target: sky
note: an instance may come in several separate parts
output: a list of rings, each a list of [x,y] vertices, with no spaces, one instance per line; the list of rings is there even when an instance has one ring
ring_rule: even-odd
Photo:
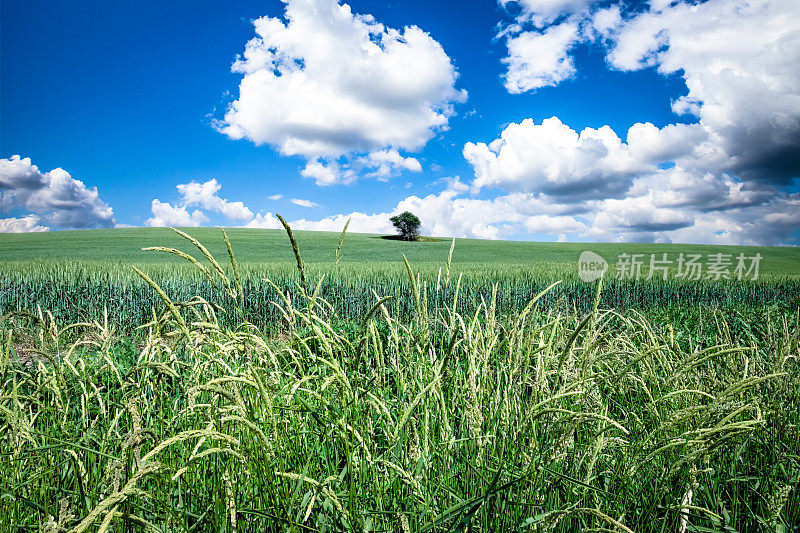
[[[277,212],[299,229],[340,231],[349,217],[351,231],[392,233],[390,216],[409,209],[422,220],[422,233],[441,236],[548,241],[798,244],[800,233],[800,4],[794,0],[620,1],[596,0],[552,0],[340,2],[334,0],[125,2],[5,0],[0,5],[0,232],[139,226],[236,226],[278,228]]]

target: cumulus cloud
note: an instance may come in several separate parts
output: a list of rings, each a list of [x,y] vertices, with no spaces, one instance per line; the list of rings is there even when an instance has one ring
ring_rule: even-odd
[[[174,205],[154,199],[151,204],[151,211],[153,216],[145,221],[145,226],[158,227],[172,227],[176,226],[187,227],[198,227],[209,221],[208,217],[199,210],[195,209],[191,213],[186,206]]]
[[[505,77],[505,86],[509,93],[515,94],[555,85],[573,76],[575,72],[574,64],[569,52],[572,47],[580,41],[577,24],[566,22],[551,27],[544,31],[533,31],[523,32],[507,39],[508,56],[502,60],[507,66]]]
[[[350,7],[335,0],[286,0],[284,18],[262,17],[254,22],[256,36],[248,42],[243,55],[233,64],[232,70],[242,75],[238,98],[230,104],[217,128],[232,139],[248,139],[257,144],[271,144],[283,154],[304,156],[308,163],[302,174],[322,185],[351,181],[355,178],[339,168],[339,159],[388,151],[417,151],[439,130],[446,128],[453,104],[466,99],[466,92],[455,88],[457,73],[440,44],[415,25],[400,30],[386,27],[371,16],[353,13]]]
[[[620,5],[613,5],[603,9],[597,10],[591,17],[591,27],[598,36],[605,38],[609,37],[612,31],[619,27],[622,21],[621,10]]]
[[[507,65],[506,86],[510,93],[520,93],[559,83],[575,74],[571,51],[578,43],[598,40],[608,47],[607,60],[611,68],[626,71],[655,67],[664,75],[679,74],[685,81],[688,93],[671,103],[675,114],[696,116],[699,125],[691,134],[705,133],[708,158],[700,164],[719,165],[744,179],[787,184],[800,173],[800,78],[796,73],[800,60],[800,3],[793,0],[710,0],[703,2],[676,1],[652,1],[644,11],[622,3],[601,8],[594,2],[544,1],[520,0],[521,13],[505,33],[510,54],[503,61]],[[536,29],[522,31],[531,22]]]
[[[537,125],[531,118],[506,127],[499,138],[488,144],[467,142],[462,154],[473,167],[476,176],[471,187],[476,191],[486,187],[496,187],[506,190],[543,193],[556,196],[563,195],[577,197],[616,196],[627,190],[634,176],[648,168],[644,163],[631,156],[630,150],[608,126],[597,129],[587,128],[579,133],[564,124],[555,116]]]
[[[291,222],[298,229],[339,231],[349,217],[352,231],[391,233],[390,216],[409,209],[423,220],[423,232],[430,235],[495,238],[526,234],[610,241],[690,242],[729,244],[774,244],[795,242],[800,225],[800,194],[789,192],[786,184],[800,173],[800,80],[795,71],[800,59],[800,4],[786,0],[651,1],[644,8],[578,0],[520,0],[501,4],[517,6],[513,24],[500,32],[508,47],[506,86],[510,92],[524,92],[558,84],[576,74],[571,52],[581,43],[591,41],[606,46],[609,68],[631,70],[654,67],[664,74],[680,74],[689,93],[671,104],[677,114],[695,116],[697,123],[658,126],[645,122],[632,124],[625,135],[617,135],[609,126],[574,130],[555,117],[537,123],[530,119],[507,125],[495,140],[466,142],[462,153],[476,174],[470,184],[450,179],[443,191],[425,196],[407,196],[390,211],[342,213],[319,219],[300,219]],[[320,184],[349,183],[366,174],[380,178],[422,169],[418,160],[403,153],[422,145],[437,128],[444,127],[455,93],[450,93],[443,108],[426,103],[445,122],[406,130],[420,133],[416,143],[390,130],[378,138],[362,127],[373,111],[384,114],[387,99],[370,100],[361,122],[340,119],[338,129],[325,137],[317,127],[289,129],[287,120],[272,120],[265,130],[243,128],[225,133],[275,145],[284,153],[301,155],[307,160],[302,174]],[[344,5],[308,1],[289,3],[286,20],[262,19],[267,28],[250,44],[238,67],[244,75],[242,86],[258,81],[269,88],[295,79],[301,95],[312,78],[324,71],[294,38],[297,27],[314,28],[329,15],[318,6],[336,7],[346,28],[357,26],[371,35],[383,55],[392,52],[382,37],[409,33],[385,29],[373,20],[352,14]],[[351,82],[348,94],[361,100],[363,75],[351,77],[338,60],[327,66],[336,76],[312,107]],[[280,228],[272,213],[258,213],[246,226]],[[335,25],[321,33],[324,43],[356,34]],[[239,127],[239,122],[227,118],[245,98],[241,95],[230,109],[223,127]],[[456,74],[449,65],[451,92]],[[319,16],[309,21],[311,7]]]
[[[243,226],[247,228],[274,229],[280,229],[282,226],[277,218],[270,211],[265,213],[257,213],[253,219]]]
[[[30,227],[32,231],[41,231],[46,228],[73,229],[113,227],[115,224],[113,211],[100,197],[96,187],[87,187],[82,181],[72,178],[68,172],[58,167],[48,172],[42,172],[32,163],[30,158],[21,158],[18,154],[6,159],[0,159],[0,207],[3,211],[24,210],[30,214],[26,217],[10,219],[4,227],[24,228]]]
[[[49,231],[50,228],[45,226],[40,225],[41,219],[35,215],[29,215],[22,217],[0,219],[0,233],[17,233],[40,232]]]
[[[751,245],[776,244],[787,241],[800,226],[800,195],[775,194],[763,203],[747,201],[738,204],[732,203],[724,209],[701,209],[691,201],[677,208],[669,203],[675,200],[657,193],[614,199],[590,200],[573,204],[559,203],[554,198],[532,193],[512,193],[486,199],[469,197],[454,190],[445,191],[421,197],[410,196],[402,200],[390,211],[378,213],[355,212],[338,214],[320,219],[300,219],[289,222],[295,230],[340,231],[347,220],[352,219],[349,231],[390,234],[394,231],[389,221],[390,217],[407,210],[414,212],[422,221],[422,232],[427,235],[490,239],[496,239],[533,234],[542,239],[572,240],[581,239],[624,242],[676,242]],[[281,226],[271,213],[257,215],[247,226],[277,229]],[[658,176],[646,178],[656,180]]]
[[[315,220],[301,218],[290,222],[291,228],[299,230],[322,231],[341,231],[348,219],[352,219],[347,231],[355,233],[394,233],[393,228],[387,217],[387,213],[369,214],[358,212],[353,212],[348,214],[338,214]],[[270,212],[263,216],[259,216],[246,226],[270,229],[278,229],[282,228],[279,222]]]
[[[418,160],[412,157],[404,157],[395,149],[387,149],[371,152],[363,157],[359,158],[359,162],[367,168],[372,169],[368,176],[373,176],[384,179],[397,175],[403,170],[407,170],[413,172],[422,172],[422,167]]]
[[[520,6],[513,23],[500,31],[508,46],[506,86],[510,93],[524,92],[559,83],[575,74],[571,53],[579,43],[591,42],[606,47],[609,68],[626,71],[655,67],[661,74],[683,76],[688,93],[671,103],[674,113],[697,118],[695,124],[632,124],[623,140],[607,127],[574,131],[554,117],[537,124],[529,119],[506,127],[494,142],[467,142],[462,152],[476,174],[471,186],[473,193],[489,190],[526,193],[574,205],[562,216],[575,216],[588,227],[580,235],[601,240],[643,240],[759,244],[796,243],[800,216],[794,215],[799,196],[786,186],[800,175],[800,77],[796,76],[800,58],[800,4],[792,0],[710,0],[703,2],[652,0],[645,6],[574,1],[500,0]]]
[[[344,184],[352,183],[357,177],[356,173],[349,169],[345,169],[343,174],[337,161],[327,162],[320,158],[308,162],[303,170],[301,170],[301,176],[307,178],[314,179],[317,185],[325,186],[339,183]]]
[[[655,65],[663,74],[682,73],[689,93],[672,104],[676,113],[697,115],[701,125],[717,138],[720,149],[730,155],[728,169],[744,178],[786,183],[800,172],[800,77],[796,74],[800,60],[800,3],[793,0],[710,0],[703,3],[678,2],[673,4],[664,2],[623,22],[612,34],[613,45],[608,55],[611,66],[623,70],[635,70]]]
[[[592,24],[589,15],[599,0],[499,0],[500,4],[507,9],[514,7],[516,12],[513,23],[502,25],[498,37],[505,38],[508,54],[502,61],[508,67],[504,76],[504,84],[509,93],[516,94],[556,85],[573,77],[576,72],[571,50],[594,33],[607,32],[613,25],[613,11],[609,9]],[[616,13],[619,17],[619,8]]]
[[[402,156],[396,148],[382,150],[378,150],[349,159],[343,158],[344,162],[326,160],[325,158],[317,158],[307,162],[305,168],[301,170],[301,176],[315,180],[316,184],[322,186],[353,183],[359,176],[374,177],[382,181],[398,175],[403,171],[421,172],[422,166],[416,158]]]
[[[688,166],[695,167],[699,166],[709,170],[724,168],[729,158],[728,154],[719,148],[713,135],[700,124],[673,124],[658,128],[650,123],[636,123],[630,127],[627,133],[626,142],[629,148],[631,157],[648,164],[657,164],[667,162],[674,162]]]
[[[274,201],[282,199],[282,195],[280,194],[275,194],[270,196],[267,198]]]
[[[790,242],[800,223],[790,213],[798,198],[773,185],[739,179],[727,170],[728,155],[719,148],[716,138],[701,124],[678,124],[657,128],[648,122],[631,125],[624,142],[607,126],[597,129],[587,128],[578,133],[554,117],[537,124],[530,119],[506,127],[498,138],[489,143],[467,143],[462,151],[476,174],[470,188],[475,194],[485,190],[511,191],[512,195],[498,196],[492,203],[504,202],[516,192],[523,193],[524,204],[535,201],[549,206],[544,224],[506,216],[505,221],[534,233],[558,233],[557,224],[563,224],[579,237],[617,241],[678,241],[753,244]],[[776,224],[766,223],[766,213],[773,213]],[[554,211],[553,203],[560,203],[559,213]]]
[[[572,216],[562,215],[558,216],[538,215],[534,215],[526,218],[524,222],[524,227],[528,232],[542,234],[558,235],[561,240],[568,234],[585,232],[588,228],[586,224],[578,220]]]
[[[592,239],[637,242],[675,242],[750,245],[778,244],[792,242],[793,235],[800,227],[800,216],[797,208],[800,203],[800,196],[762,187],[751,188],[727,176],[695,176],[681,169],[670,169],[654,175],[641,178],[634,186],[629,196],[622,199],[610,199],[599,201],[590,206],[592,217],[589,230],[584,235]]]
[[[214,179],[201,183],[193,182],[176,185],[180,195],[180,202],[173,204],[154,199],[151,204],[151,211],[153,216],[145,221],[145,226],[200,226],[210,220],[203,211],[196,209],[190,211],[190,207],[201,207],[206,210],[219,213],[231,221],[247,222],[254,218],[253,212],[240,201],[232,202],[220,197],[218,193],[222,186]]]
[[[210,210],[218,212],[230,220],[248,221],[253,218],[253,214],[241,201],[232,202],[221,198],[217,195],[222,186],[214,178],[203,183],[198,183],[193,181],[187,184],[178,184],[177,188],[181,196],[183,204],[187,206],[198,206]]]
[[[629,179],[625,194],[615,197],[589,195],[579,196],[519,190],[490,197],[475,197],[475,191],[457,178],[442,179],[444,190],[424,196],[411,195],[401,200],[390,211],[371,213],[358,211],[336,214],[317,219],[301,218],[289,221],[292,227],[299,230],[339,231],[350,218],[350,231],[387,234],[395,232],[389,218],[404,211],[411,211],[422,219],[422,232],[427,235],[495,239],[526,235],[553,240],[589,239],[611,241],[703,242],[733,244],[773,244],[787,240],[800,226],[800,195],[783,193],[770,186],[743,182],[725,173],[699,173],[676,165],[665,170],[652,165],[650,171]],[[210,221],[200,209],[190,209],[191,205],[221,205],[211,199],[207,204],[188,193],[181,203],[173,204],[152,200],[153,217],[146,222],[152,226],[200,226]],[[282,227],[272,212],[261,212],[244,221],[242,227],[277,229]],[[290,202],[307,207],[317,206],[312,201],[294,198]],[[201,190],[218,191],[216,185],[199,184]],[[32,218],[23,223],[35,228],[39,219]],[[180,187],[180,192],[198,189],[194,187]],[[23,222],[12,221],[6,224],[15,227]]]

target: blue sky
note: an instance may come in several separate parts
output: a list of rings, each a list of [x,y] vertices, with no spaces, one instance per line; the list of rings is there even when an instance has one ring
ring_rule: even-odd
[[[2,218],[7,231],[121,225],[197,223],[273,227],[275,211],[309,229],[334,229],[352,214],[356,231],[386,231],[387,216],[404,207],[416,207],[428,233],[473,237],[551,240],[617,240],[752,243],[795,243],[799,226],[796,179],[800,165],[790,153],[800,148],[798,86],[769,45],[781,42],[784,54],[798,54],[797,17],[764,31],[764,21],[780,20],[798,10],[791,0],[765,2],[710,1],[697,7],[679,2],[624,3],[586,0],[521,0],[517,2],[348,2],[353,14],[370,15],[387,30],[418,26],[425,34],[415,48],[400,38],[372,74],[352,74],[354,68],[370,71],[369,56],[319,57],[304,29],[329,17],[341,6],[330,0],[222,2],[53,2],[9,0],[2,3],[2,72],[0,156],[5,158]],[[248,93],[248,106],[239,85],[244,78],[264,75],[253,61],[248,71],[232,72],[232,64],[256,34],[253,21],[270,16],[287,30],[291,45],[262,45],[261,52],[295,55],[292,74],[301,85],[300,96],[286,96],[279,75],[271,79],[274,86]],[[294,124],[262,106],[303,107],[336,114],[342,98],[363,91],[363,102],[351,102],[354,116],[340,119],[348,138],[332,147],[323,131],[303,131],[300,150],[292,140]],[[709,66],[722,61],[732,72],[756,59],[764,66],[727,81]],[[382,175],[364,157],[394,151],[398,154]],[[438,110],[445,123],[402,130],[433,110]],[[397,135],[382,135],[356,115],[372,113]],[[351,43],[346,17],[326,43]],[[433,70],[429,85],[423,68],[404,78],[404,69],[428,62]],[[654,127],[631,142],[629,127],[649,122]],[[705,24],[678,26],[692,8]],[[233,121],[226,119],[227,106],[241,100],[242,108]],[[328,177],[300,173],[317,161]],[[309,88],[341,83],[324,98]],[[674,108],[683,96],[694,111],[678,115]],[[774,149],[753,153],[751,135]],[[380,95],[384,73],[391,77],[390,95]],[[581,133],[586,127],[600,131],[606,125],[614,135]],[[681,40],[694,40],[696,54],[688,54]],[[225,127],[246,124],[238,139]],[[49,171],[63,169],[59,188]],[[709,93],[716,83],[736,91]],[[293,4],[297,14],[293,23],[284,14]],[[652,43],[656,29],[670,40]],[[757,110],[746,98],[767,100]],[[505,147],[489,144],[507,133]],[[154,198],[165,208],[159,217],[154,210]],[[750,39],[752,49],[742,49],[741,39]]]

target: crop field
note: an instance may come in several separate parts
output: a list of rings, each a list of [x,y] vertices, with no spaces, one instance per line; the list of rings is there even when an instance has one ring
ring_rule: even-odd
[[[800,521],[800,249],[644,244],[529,243],[434,239],[406,243],[371,235],[280,231],[197,228],[183,234],[165,229],[127,229],[0,236],[0,484],[0,524],[9,531],[241,531],[435,531],[798,532]],[[606,276],[588,283],[578,277],[578,256],[589,249],[610,263]],[[680,254],[730,260],[724,276],[708,270],[686,277]],[[644,278],[620,275],[625,255],[642,258]],[[760,258],[760,271],[735,271],[739,258]],[[647,275],[652,255],[663,262],[657,275]]]
[[[407,319],[413,307],[409,277],[403,262],[404,255],[413,267],[431,310],[453,300],[460,275],[458,309],[466,313],[490,297],[497,284],[496,303],[500,311],[522,310],[532,298],[555,281],[562,281],[542,298],[542,305],[566,311],[587,311],[595,301],[595,287],[578,279],[576,263],[581,252],[590,249],[604,256],[612,267],[599,300],[601,308],[630,309],[658,313],[668,310],[697,317],[701,306],[735,308],[748,313],[766,306],[784,308],[797,305],[800,292],[800,247],[727,247],[696,245],[544,243],[437,239],[424,242],[404,242],[367,234],[347,234],[337,259],[338,233],[295,232],[309,279],[325,278],[318,293],[335,308],[338,319],[358,321],[372,306],[373,292],[393,296],[392,310]],[[156,246],[180,248],[189,243],[165,227],[30,234],[0,234],[0,310],[48,310],[61,325],[108,316],[110,324],[127,332],[149,319],[153,307],[161,306],[158,296],[131,267],[138,266],[162,287],[173,300],[184,301],[200,295],[229,311],[219,317],[224,322],[239,319],[218,280],[211,281],[191,263],[173,254],[141,249]],[[282,319],[278,296],[264,280],[268,279],[294,297],[298,296],[295,260],[284,231],[229,229],[227,233],[238,260],[247,319],[262,328],[280,327]],[[731,255],[730,279],[707,280],[702,272],[699,280],[676,278],[674,264],[666,281],[660,273],[647,280],[616,279],[613,269],[619,254],[641,254],[646,278],[649,256],[675,258],[680,254],[707,257],[720,253]],[[213,256],[227,258],[225,242],[217,228],[183,228],[198,238]],[[733,274],[737,255],[761,255],[759,279],[740,282]],[[229,264],[220,266],[231,275]]]
[[[453,267],[460,270],[459,264],[478,264],[492,274],[492,266],[568,265],[573,272],[579,255],[583,250],[593,250],[611,261],[620,253],[662,254],[693,253],[762,254],[762,270],[769,275],[800,276],[800,247],[761,247],[670,244],[538,243],[519,241],[491,241],[472,239],[456,239],[452,260]],[[56,262],[63,261],[114,264],[129,270],[132,264],[181,264],[186,262],[172,255],[143,252],[142,248],[155,246],[182,247],[186,241],[167,228],[129,228],[14,234],[0,234],[0,263],[37,261]],[[420,242],[407,242],[372,234],[348,233],[341,252],[341,263],[402,265],[402,254],[413,264],[430,264],[443,265],[449,254],[451,240],[444,238],[427,239]],[[240,263],[293,264],[294,257],[283,230],[240,229],[225,229]],[[295,235],[305,262],[312,265],[334,263],[340,232],[295,231]],[[226,247],[218,228],[180,228],[200,240],[214,256],[227,257]]]

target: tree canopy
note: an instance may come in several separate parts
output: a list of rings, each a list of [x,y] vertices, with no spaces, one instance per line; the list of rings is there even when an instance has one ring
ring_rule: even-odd
[[[405,211],[399,215],[390,218],[390,220],[396,229],[401,238],[411,241],[417,239],[419,235],[419,230],[421,223],[420,219],[415,215],[409,211]]]

